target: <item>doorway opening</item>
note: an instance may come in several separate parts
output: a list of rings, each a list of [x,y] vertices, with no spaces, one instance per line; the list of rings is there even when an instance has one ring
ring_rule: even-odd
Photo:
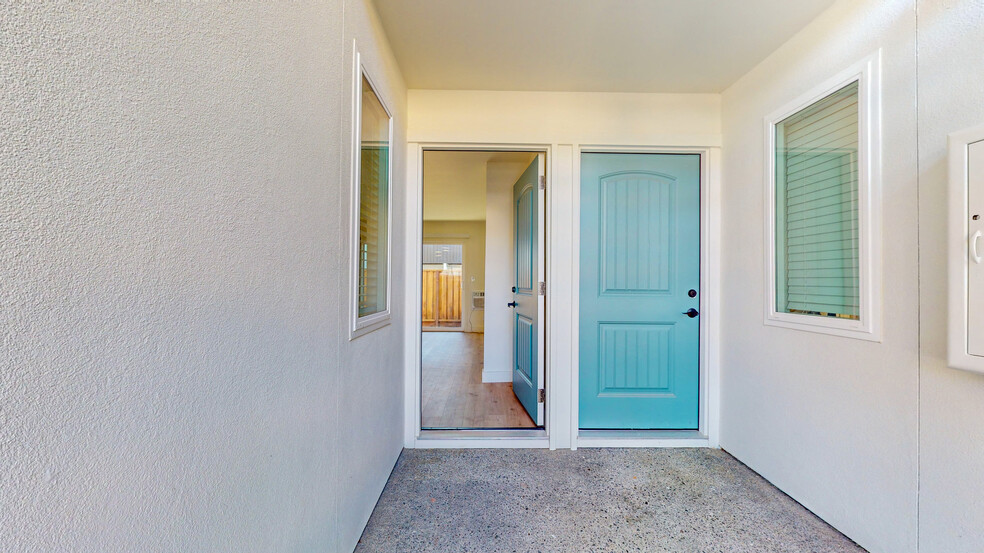
[[[420,426],[421,430],[532,429],[544,427],[544,293],[540,284],[544,278],[544,193],[541,185],[545,172],[545,154],[539,152],[423,150],[420,316],[421,363],[420,398]]]

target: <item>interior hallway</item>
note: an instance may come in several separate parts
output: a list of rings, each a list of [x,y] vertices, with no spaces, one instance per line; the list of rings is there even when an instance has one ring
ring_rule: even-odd
[[[855,553],[865,551],[722,450],[704,449],[455,450],[417,450],[404,450],[355,551],[361,553],[405,551],[422,552],[610,552],[639,551],[669,553]]]
[[[531,428],[536,426],[512,392],[512,383],[482,383],[484,333],[445,332],[422,332],[422,398],[421,406],[422,428]]]

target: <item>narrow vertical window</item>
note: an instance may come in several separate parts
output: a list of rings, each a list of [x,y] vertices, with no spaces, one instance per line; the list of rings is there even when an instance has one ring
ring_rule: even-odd
[[[766,118],[766,272],[767,283],[765,324],[872,341],[881,341],[882,270],[881,263],[881,87],[880,51],[857,63]]]
[[[860,319],[859,178],[859,83],[856,81],[775,124],[776,308],[778,312],[856,320]]]
[[[389,281],[389,256],[391,132],[391,118],[369,80],[360,72],[361,81],[358,109],[359,120],[356,124],[358,130],[356,167],[358,210],[358,234],[356,284],[356,328],[362,328],[385,318],[389,311],[388,303]]]

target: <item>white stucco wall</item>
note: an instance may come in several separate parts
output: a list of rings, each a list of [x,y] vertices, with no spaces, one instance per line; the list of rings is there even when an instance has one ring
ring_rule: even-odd
[[[204,4],[28,3],[0,9],[0,386],[0,534],[6,551],[351,551],[401,448],[402,398],[401,364],[402,321],[352,342],[348,342],[348,154],[352,38],[356,38],[396,116],[394,229],[402,227],[405,88],[377,24],[363,0],[331,0],[327,2]],[[403,254],[395,249],[394,281],[404,280]],[[394,307],[403,306],[401,287],[394,287]]]
[[[467,91],[446,90],[410,90],[408,94],[409,111],[408,138],[410,142],[465,142],[547,144],[551,143],[686,146],[719,146],[721,137],[720,96],[716,94],[670,94],[614,93]]]
[[[351,184],[351,167],[347,162],[351,157],[351,77],[348,72],[352,57],[352,40],[356,42],[364,65],[394,117],[392,223],[392,324],[350,342],[344,334],[339,336],[339,356],[336,418],[333,422],[338,432],[338,440],[334,446],[338,469],[337,512],[337,549],[350,552],[356,544],[402,448],[403,398],[403,343],[405,314],[401,307],[406,304],[402,283],[406,280],[405,253],[400,247],[400,229],[405,227],[406,126],[407,122],[406,88],[375,11],[369,0],[344,0],[344,29],[341,37],[344,42],[343,67],[346,71],[342,99],[341,151],[343,160],[340,193],[331,199],[346,207],[337,222],[342,230],[337,234],[330,232],[318,240],[345,240],[345,256],[336,261],[344,266],[327,274],[340,285],[340,296],[343,302],[349,302],[354,284],[339,275],[348,274],[348,264],[352,258],[347,231],[355,223],[350,220]],[[350,305],[341,305],[342,318],[348,325]]]
[[[984,122],[983,0],[842,0],[720,96],[529,92],[410,91],[409,100],[376,18],[365,0],[330,0],[287,4],[17,4],[0,11],[0,382],[0,537],[8,551],[352,551],[401,446],[404,258],[398,231],[404,227],[404,141],[418,141],[552,144],[553,187],[554,275],[570,273],[574,250],[563,233],[571,227],[575,144],[719,146],[724,135],[722,409],[722,447],[874,553],[936,553],[984,551],[984,430],[984,377],[945,367],[945,134]],[[884,57],[884,200],[885,338],[878,344],[764,326],[762,116],[880,46]],[[393,325],[350,342],[347,336],[352,39],[395,115]],[[553,335],[557,361],[566,367],[564,336]],[[557,296],[571,296],[570,283],[560,278],[550,283]]]
[[[920,553],[976,553],[984,551],[984,383],[984,376],[948,368],[946,360],[946,246],[947,202],[946,135],[951,132],[984,124],[984,57],[980,54],[984,39],[984,0],[918,0],[919,70],[918,104],[919,126],[921,379],[920,410],[920,490],[919,531]]]
[[[514,298],[511,290],[515,280],[514,230],[513,185],[529,164],[505,162],[489,162],[486,169],[486,293],[483,382],[511,382],[513,369],[513,309],[506,305]]]
[[[916,45],[914,0],[841,0],[723,93],[724,186],[722,234],[723,278],[721,446],[873,553],[909,553],[917,550],[918,361],[919,315],[916,136]],[[881,47],[883,59],[883,124],[884,340],[880,343],[764,326],[763,317],[766,288],[764,270],[763,117]]]

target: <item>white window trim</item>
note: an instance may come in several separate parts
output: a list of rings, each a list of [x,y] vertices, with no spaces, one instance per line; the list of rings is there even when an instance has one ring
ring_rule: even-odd
[[[395,153],[393,147],[393,115],[378,87],[361,61],[361,55],[353,41],[352,104],[352,142],[351,165],[350,272],[351,280],[349,285],[350,301],[350,340],[354,339],[390,324],[392,319],[392,252],[393,170]],[[362,81],[364,76],[389,118],[388,138],[389,142],[387,176],[387,201],[386,302],[384,310],[373,314],[360,317],[358,307],[359,245],[360,196]]]
[[[764,323],[767,325],[878,342],[882,340],[882,306],[883,286],[882,282],[881,165],[881,53],[878,51],[824,82],[765,118],[765,259],[766,283]],[[781,121],[855,81],[859,82],[859,272],[859,320],[855,320],[778,312],[776,302],[776,275],[775,226],[776,222],[775,159],[775,127]]]

